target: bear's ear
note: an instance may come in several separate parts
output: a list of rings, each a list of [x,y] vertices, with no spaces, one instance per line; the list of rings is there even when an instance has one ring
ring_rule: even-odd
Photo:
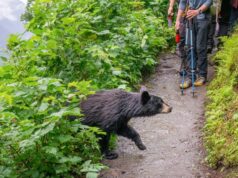
[[[145,86],[142,86],[140,90],[141,97],[141,101],[142,105],[144,105],[150,100],[150,96]]]

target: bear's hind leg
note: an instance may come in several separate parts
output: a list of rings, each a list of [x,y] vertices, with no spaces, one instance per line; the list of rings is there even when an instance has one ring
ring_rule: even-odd
[[[102,136],[101,140],[100,141],[100,145],[101,151],[105,158],[110,160],[118,158],[118,154],[114,152],[109,150],[109,143],[110,137],[110,133],[105,134],[107,135]]]
[[[117,134],[128,138],[135,142],[136,146],[141,150],[145,150],[146,148],[146,147],[142,142],[140,136],[135,129],[130,126],[126,125],[127,126],[124,126],[120,129],[119,129],[117,133],[119,133]]]

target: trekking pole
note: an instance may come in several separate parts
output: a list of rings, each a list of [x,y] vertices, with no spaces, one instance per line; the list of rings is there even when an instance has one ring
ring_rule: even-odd
[[[195,95],[195,88],[194,84],[195,78],[195,55],[194,50],[193,35],[193,19],[191,19],[190,21],[189,19],[189,23],[190,39],[190,50],[191,64],[190,68],[191,66],[192,80],[192,92],[194,98]]]
[[[182,63],[181,66],[183,67],[182,70],[182,85],[181,94],[184,95],[184,89],[185,75],[185,67],[186,69],[185,64],[185,60],[187,60],[187,57],[182,59]],[[189,37],[189,25],[187,20],[185,30],[186,30],[185,33],[185,49],[186,53],[188,53],[188,49]]]

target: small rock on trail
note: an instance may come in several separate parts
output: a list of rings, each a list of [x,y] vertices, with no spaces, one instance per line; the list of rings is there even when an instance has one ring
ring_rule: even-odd
[[[191,89],[185,90],[185,95],[181,97],[181,92],[179,88],[179,84],[181,80],[178,71],[181,60],[175,55],[170,54],[161,58],[160,63],[156,70],[156,73],[147,80],[144,84],[150,92],[163,98],[163,100],[173,107],[172,113],[168,114],[159,114],[153,117],[133,118],[130,123],[138,132],[147,148],[145,151],[140,151],[133,142],[123,137],[119,137],[117,151],[119,154],[119,158],[115,160],[105,160],[103,161],[110,169],[103,171],[100,176],[102,178],[179,178],[204,178],[221,177],[215,172],[210,170],[203,164],[204,156],[204,150],[202,146],[202,135],[201,131],[204,120],[204,104],[206,92],[206,87],[195,88],[196,98],[192,97]],[[210,74],[214,72],[211,67],[209,70]]]

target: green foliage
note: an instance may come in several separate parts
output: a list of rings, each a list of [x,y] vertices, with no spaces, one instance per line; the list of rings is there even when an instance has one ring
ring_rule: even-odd
[[[105,134],[97,128],[84,126],[80,122],[81,114],[78,106],[83,99],[97,89],[108,88],[118,88],[129,89],[140,81],[143,70],[149,71],[155,67],[157,54],[168,47],[172,40],[172,30],[167,29],[164,16],[167,4],[166,0],[141,1],[137,0],[128,1],[104,0],[99,1],[95,0],[29,0],[26,14],[22,17],[26,22],[26,29],[32,33],[32,38],[23,41],[19,35],[11,35],[8,41],[9,58],[4,58],[5,64],[0,70],[0,177],[78,177],[86,175],[86,177],[97,177],[98,172],[105,167],[100,162],[101,156],[96,135]],[[116,137],[111,138],[111,148],[115,147]],[[69,121],[70,115],[79,118],[73,121]]]
[[[238,40],[238,32],[236,31],[231,38],[224,39],[224,47],[215,57],[215,59],[218,63],[217,72],[215,78],[212,82],[209,87],[208,95],[209,99],[209,103],[206,108],[206,115],[207,119],[205,127],[205,142],[206,148],[208,153],[207,160],[212,167],[216,167],[221,165],[226,167],[238,165],[238,99],[238,46],[237,48]]]
[[[85,172],[96,173],[104,167],[98,162],[101,158],[99,148],[97,143],[98,139],[94,134],[104,134],[99,129],[85,126],[80,123],[80,119],[73,121],[69,121],[68,116],[76,116],[79,118],[82,116],[79,109],[78,104],[86,95],[92,93],[88,82],[70,83],[67,85],[62,84],[62,80],[50,78],[29,77],[22,80],[13,82],[4,80],[1,84],[0,91],[0,96],[1,100],[0,107],[0,172],[0,176],[7,177],[72,177],[74,174],[81,175]],[[70,105],[65,105],[68,101]]]
[[[131,1],[123,0],[119,1],[113,0],[104,0],[100,1],[94,0],[77,1],[59,0],[37,0],[27,8],[33,18],[26,25],[28,30],[34,34],[30,40],[24,41],[14,41],[18,37],[14,36],[9,40],[14,42],[8,46],[14,52],[11,56],[11,61],[20,64],[24,69],[30,66],[30,70],[41,69],[44,76],[49,77],[54,76],[68,82],[76,80],[91,80],[93,84],[97,84],[100,88],[114,88],[119,86],[122,88],[138,83],[141,79],[141,71],[145,68],[148,70],[153,68],[156,63],[156,57],[159,51],[167,48],[172,39],[171,37],[172,31],[165,28],[163,12],[159,9],[161,4],[164,9],[166,1],[159,0],[150,2],[144,1]],[[28,75],[20,70],[22,76]]]

